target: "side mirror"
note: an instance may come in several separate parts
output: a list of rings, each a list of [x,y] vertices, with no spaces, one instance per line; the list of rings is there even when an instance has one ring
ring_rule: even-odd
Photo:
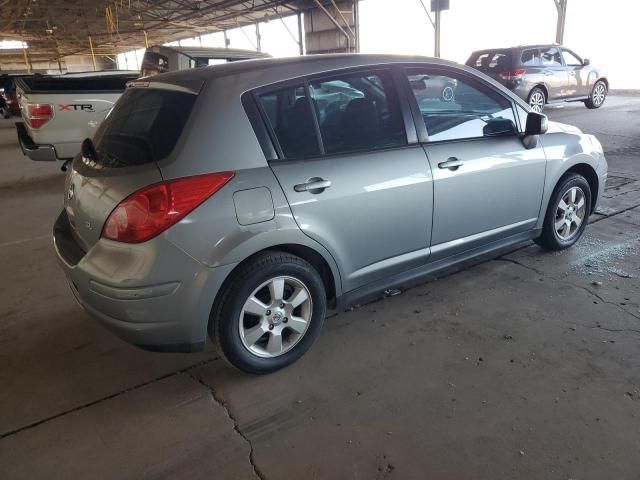
[[[590,65],[590,60],[586,58],[584,59],[583,60],[583,66],[587,66]]]
[[[541,135],[547,132],[548,126],[548,120],[546,115],[540,113],[534,112],[529,112],[527,116],[525,132],[525,136]]]

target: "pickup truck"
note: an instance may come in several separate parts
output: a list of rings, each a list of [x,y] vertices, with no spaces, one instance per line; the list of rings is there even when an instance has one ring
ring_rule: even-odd
[[[38,76],[16,79],[16,90],[22,117],[24,121],[15,123],[22,152],[33,160],[41,161],[64,160],[72,158],[80,151],[80,146],[83,139],[90,137],[125,89],[128,81],[135,79],[140,75],[135,71],[116,71],[54,76]]]
[[[146,77],[161,73],[242,60],[270,57],[268,54],[247,50],[222,48],[153,46],[147,49],[143,58],[141,71],[109,71],[25,78],[17,80],[17,93],[24,122],[15,123],[22,152],[34,161],[71,160],[79,151],[83,139],[92,137],[95,130],[124,91],[128,82],[139,77]]]

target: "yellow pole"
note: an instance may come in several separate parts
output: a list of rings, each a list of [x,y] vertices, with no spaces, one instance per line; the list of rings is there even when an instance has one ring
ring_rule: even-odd
[[[97,70],[97,66],[96,61],[91,35],[90,34],[88,38],[89,40],[89,44],[92,57],[93,67],[95,72]]]
[[[148,38],[146,30],[143,30],[144,37],[145,43],[145,48],[149,48]]]
[[[28,57],[27,51],[25,47],[23,47],[23,51],[24,59],[27,69],[28,73],[31,74],[32,72],[31,64]]]

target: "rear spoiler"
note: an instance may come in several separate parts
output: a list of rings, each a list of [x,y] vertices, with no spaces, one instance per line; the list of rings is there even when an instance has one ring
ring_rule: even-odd
[[[166,90],[198,95],[204,84],[204,81],[195,79],[189,80],[185,80],[180,83],[171,83],[159,81],[155,81],[151,79],[142,77],[144,78],[129,81],[126,85],[127,89],[134,88],[146,88]]]

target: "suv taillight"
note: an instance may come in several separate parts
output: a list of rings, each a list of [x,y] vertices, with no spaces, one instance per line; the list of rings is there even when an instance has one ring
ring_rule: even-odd
[[[135,192],[118,204],[108,217],[102,231],[102,237],[112,240],[125,243],[142,243],[158,235],[179,221],[219,190],[234,176],[234,172],[220,172],[216,173],[195,176],[166,181],[146,187]]]
[[[524,74],[526,73],[526,69],[520,69],[512,71],[504,72],[503,72],[499,74],[502,79],[507,80],[517,80],[521,79]]]
[[[49,104],[26,104],[26,110],[27,114],[25,120],[30,127],[36,129],[40,128],[45,125],[48,121],[52,119],[54,115],[54,109],[53,105]]]

